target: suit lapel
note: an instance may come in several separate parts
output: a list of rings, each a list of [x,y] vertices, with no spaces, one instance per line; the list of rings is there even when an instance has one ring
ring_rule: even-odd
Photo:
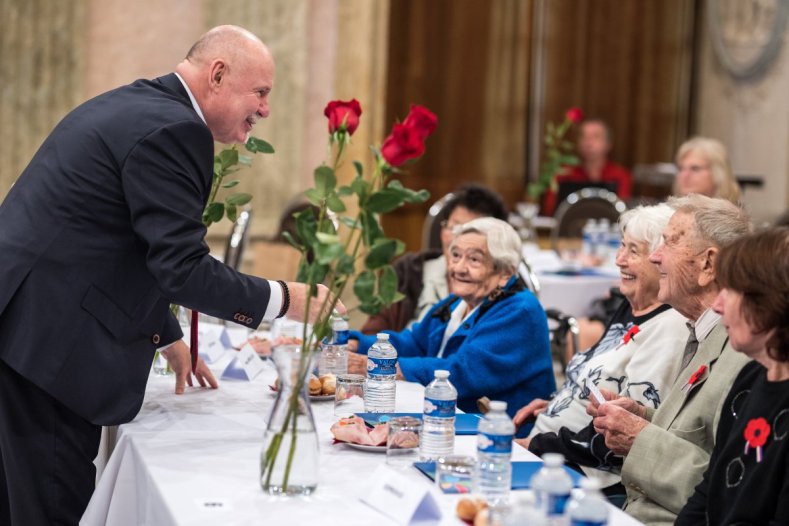
[[[718,322],[704,341],[700,343],[697,352],[686,368],[680,372],[666,400],[662,403],[653,416],[652,422],[667,430],[696,389],[700,389],[709,376],[712,368],[719,357],[727,341],[727,334],[721,320]],[[699,373],[691,385],[687,385],[697,371]]]

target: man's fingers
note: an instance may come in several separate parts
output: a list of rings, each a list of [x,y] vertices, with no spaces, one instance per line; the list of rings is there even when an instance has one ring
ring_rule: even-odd
[[[179,372],[176,376],[176,382],[175,393],[178,394],[183,394],[185,387],[185,375]]]
[[[338,300],[335,306],[335,310],[336,310],[342,315],[346,315],[347,313],[347,309],[342,302],[343,301]]]
[[[192,375],[191,371],[188,371],[186,377],[186,381],[188,385],[188,386],[192,387],[193,386]]]

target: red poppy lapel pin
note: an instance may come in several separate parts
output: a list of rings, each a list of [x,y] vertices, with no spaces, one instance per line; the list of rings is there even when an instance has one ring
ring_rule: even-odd
[[[704,375],[707,370],[707,365],[701,365],[690,377],[687,382],[683,388],[684,392],[690,390]]]
[[[746,442],[743,454],[747,455],[751,447],[755,448],[756,454],[757,462],[761,462],[762,458],[762,448],[765,444],[771,432],[771,427],[765,418],[759,417],[750,420],[746,426],[743,434]]]
[[[639,326],[634,324],[625,334],[623,338],[623,343],[625,344],[629,343],[630,340],[634,340],[634,336],[640,332],[640,330]]]

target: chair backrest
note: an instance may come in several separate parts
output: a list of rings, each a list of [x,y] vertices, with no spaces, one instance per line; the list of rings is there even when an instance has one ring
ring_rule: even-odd
[[[598,219],[607,218],[611,223],[615,223],[623,212],[627,210],[625,203],[618,198],[613,192],[597,188],[585,188],[568,196],[559,206],[556,213],[556,224],[552,231],[552,247],[557,248],[559,238],[580,238],[585,224],[588,219]]]
[[[244,251],[248,243],[248,234],[251,221],[251,211],[246,209],[239,213],[228,238],[225,250],[224,263],[238,271],[242,261]]]
[[[423,225],[422,242],[422,250],[441,249],[441,221],[445,220],[449,215],[445,205],[456,195],[452,193],[448,193],[433,204],[428,211]]]
[[[566,370],[568,362],[568,341],[570,349],[569,356],[573,355],[579,351],[579,337],[580,331],[578,323],[576,319],[555,309],[547,309],[546,314],[548,321],[551,347],[551,351],[554,359],[560,363],[562,367],[562,371]]]

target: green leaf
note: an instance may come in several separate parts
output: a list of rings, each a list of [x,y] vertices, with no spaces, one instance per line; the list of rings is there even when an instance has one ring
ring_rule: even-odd
[[[376,213],[387,213],[397,208],[403,204],[404,200],[404,192],[396,189],[386,188],[372,194],[366,204],[365,208]]]
[[[365,246],[371,247],[379,238],[384,237],[384,233],[380,227],[375,214],[367,211],[362,211],[360,215],[362,224],[363,241]]]
[[[316,235],[317,238],[320,243],[329,244],[339,244],[340,242],[339,236],[325,233],[321,232],[317,232]]]
[[[339,274],[348,276],[353,274],[355,270],[354,260],[351,256],[347,254],[340,255],[340,257],[336,266],[336,273]]]
[[[374,315],[379,313],[381,309],[382,305],[381,301],[379,297],[374,297],[368,302],[364,302],[359,306],[359,310],[366,314],[370,315]]]
[[[251,167],[252,165],[252,159],[250,156],[244,155],[239,155],[238,158],[238,164],[240,164],[247,167]]]
[[[235,205],[227,205],[225,210],[228,218],[231,222],[235,222],[237,219],[237,209]]]
[[[299,242],[308,247],[314,246],[317,242],[316,232],[317,230],[317,221],[312,208],[307,208],[293,215],[296,222],[296,232],[299,238]]]
[[[330,167],[324,165],[317,168],[314,172],[315,188],[323,198],[327,197],[334,189],[336,185],[336,178],[334,172]]]
[[[240,183],[239,182],[238,180],[234,180],[222,184],[222,188],[228,189],[236,186]]]
[[[351,182],[351,187],[354,193],[356,193],[359,197],[360,202],[365,199],[370,190],[370,183],[369,183],[359,176],[358,176]]]
[[[356,221],[354,218],[352,218],[345,216],[341,216],[337,219],[346,226],[351,229],[357,229],[361,228],[361,223]]]
[[[327,198],[327,205],[330,210],[334,212],[339,213],[346,211],[346,206],[336,193],[331,193]]]
[[[388,264],[393,259],[397,252],[398,246],[397,240],[382,238],[377,240],[373,246],[370,249],[365,259],[365,266],[369,269],[378,269]]]
[[[226,197],[225,201],[228,206],[242,206],[248,203],[252,200],[252,195],[247,193],[235,193],[237,194],[232,194]]]
[[[283,238],[292,246],[301,252],[302,252],[306,249],[294,239],[290,232],[286,231],[283,231],[282,234]]]
[[[383,269],[379,277],[378,286],[379,294],[383,303],[386,305],[390,305],[393,301],[397,291],[398,281],[397,275],[394,268],[390,265],[386,265]]]
[[[363,304],[371,301],[374,295],[376,280],[375,273],[370,270],[363,270],[358,276],[355,281],[353,289],[356,296]]]
[[[353,165],[355,169],[357,174],[360,178],[363,177],[363,166],[361,162],[357,161],[353,161]]]
[[[215,160],[214,165],[213,172],[215,176],[218,176],[222,174],[222,164],[218,157],[219,156],[215,156]]]
[[[570,166],[575,166],[579,164],[579,158],[574,155],[562,155],[559,159],[561,163],[562,164]]]
[[[219,160],[223,169],[226,169],[238,163],[238,159],[239,155],[238,151],[234,148],[231,148],[223,150],[219,153]]]
[[[349,196],[353,194],[353,190],[351,187],[346,185],[347,186],[342,186],[337,189],[337,194],[340,196]]]
[[[316,257],[316,261],[311,264],[307,274],[307,280],[304,282],[318,284],[323,282],[330,268],[328,264],[322,264],[318,262]]]
[[[312,188],[304,192],[305,197],[313,204],[317,206],[321,205],[323,200],[323,196],[314,188]]]
[[[331,243],[327,244],[323,243],[318,243],[312,246],[315,256],[315,260],[320,264],[327,265],[339,258],[344,254],[343,247],[340,243]],[[322,233],[321,233],[317,233],[318,237],[327,235]],[[321,281],[317,281],[314,283],[318,283]]]
[[[225,207],[223,203],[213,202],[207,206],[203,215],[203,221],[206,225],[210,225],[212,223],[220,221],[224,217],[224,213]]]
[[[245,148],[249,151],[253,153],[258,153],[271,154],[276,153],[272,145],[266,141],[253,136],[250,136],[245,145]]]

